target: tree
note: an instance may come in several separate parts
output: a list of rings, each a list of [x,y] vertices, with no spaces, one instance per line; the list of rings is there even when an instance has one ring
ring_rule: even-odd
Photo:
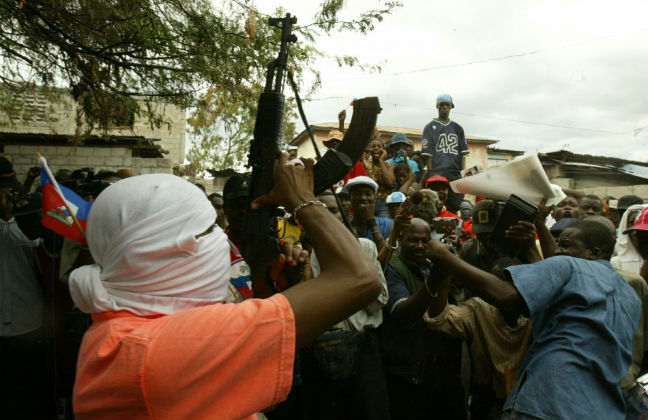
[[[0,3],[0,82],[8,94],[0,95],[0,107],[7,112],[12,105],[11,97],[35,86],[58,87],[69,91],[80,106],[82,117],[78,120],[90,129],[96,127],[107,129],[116,121],[123,119],[125,113],[146,112],[133,98],[143,102],[165,100],[187,108],[206,106],[213,99],[215,109],[221,110],[217,123],[241,133],[249,121],[249,115],[238,114],[241,130],[235,129],[237,117],[229,112],[253,112],[266,67],[277,53],[279,33],[271,29],[249,0],[226,0],[218,4],[208,0],[8,0]],[[363,13],[356,19],[344,21],[338,19],[344,4],[344,0],[324,0],[312,23],[297,28],[301,39],[292,50],[291,61],[295,75],[299,80],[315,59],[325,55],[315,47],[316,37],[334,30],[369,31],[388,13],[400,6],[400,2],[386,1],[381,8]],[[334,57],[341,65],[359,65],[352,56]],[[158,125],[163,123],[159,116],[151,112],[150,123]],[[311,89],[318,88],[318,74]],[[276,10],[276,16],[284,15],[284,10]],[[207,126],[199,128],[207,133]]]
[[[257,100],[265,82],[265,66],[259,66],[256,73],[239,86],[232,98],[232,92],[216,88],[210,88],[201,96],[196,109],[188,120],[189,132],[194,141],[189,153],[189,157],[199,174],[207,168],[219,170],[239,166],[244,163],[254,126]],[[337,30],[355,31],[365,33],[374,29],[374,23],[382,20],[384,15],[401,5],[397,2],[387,2],[384,9],[367,11],[354,20],[341,21],[338,17],[344,1],[333,0],[322,3],[318,12],[311,23],[295,27],[295,32],[305,41],[291,46],[291,57],[292,71],[300,82],[304,73],[308,71],[314,76],[314,83],[307,88],[307,93],[312,93],[320,87],[320,73],[313,64],[316,59],[324,57],[325,53],[314,47],[318,36]],[[258,54],[258,62],[267,64],[276,57],[279,32],[274,28],[268,27],[266,19],[259,19],[256,9],[247,9],[251,12],[246,20],[245,27],[254,51]],[[288,141],[294,137],[296,112],[294,99],[288,96],[284,126],[284,142]],[[360,64],[354,56],[329,56],[340,66],[360,66],[364,69],[375,70],[378,66],[368,66]],[[285,11],[278,8],[273,16],[283,16]]]

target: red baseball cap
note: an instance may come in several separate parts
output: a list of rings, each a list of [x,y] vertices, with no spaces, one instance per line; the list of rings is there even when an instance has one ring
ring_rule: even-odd
[[[639,216],[635,219],[635,222],[632,228],[628,229],[623,232],[624,234],[628,233],[632,231],[640,230],[644,231],[648,231],[648,207],[645,207],[641,212]]]
[[[449,188],[449,181],[443,176],[439,175],[435,175],[427,179],[426,184],[426,189],[430,184],[435,183],[442,183],[446,184]]]

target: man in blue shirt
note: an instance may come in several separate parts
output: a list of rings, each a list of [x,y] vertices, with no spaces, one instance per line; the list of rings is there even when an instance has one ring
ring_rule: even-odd
[[[441,175],[452,181],[460,178],[463,167],[463,158],[469,151],[465,137],[463,128],[449,118],[450,111],[454,106],[452,98],[448,93],[437,96],[436,105],[439,115],[424,127],[422,137],[422,155],[425,160],[428,172],[424,176],[424,180],[433,175]],[[451,192],[448,202],[448,210],[454,213],[458,211],[460,204],[463,200],[463,195]]]
[[[584,418],[624,419],[626,412],[620,384],[632,361],[632,344],[641,311],[641,302],[633,290],[608,263],[614,247],[614,240],[604,225],[591,221],[579,221],[566,228],[560,236],[556,256],[534,264],[508,267],[506,271],[512,282],[503,281],[462,261],[436,241],[430,241],[427,256],[436,263],[438,273],[451,273],[459,278],[478,296],[507,313],[529,314],[533,325],[533,340],[524,359],[514,387],[504,406],[505,414],[503,418],[577,419]],[[435,281],[429,288],[434,289],[440,284]]]
[[[418,165],[415,161],[408,158],[408,154],[413,150],[413,144],[404,133],[395,133],[392,137],[387,146],[389,152],[392,157],[391,157],[385,161],[391,163],[395,166],[401,163],[407,163],[410,167],[413,174],[417,175],[419,171]]]

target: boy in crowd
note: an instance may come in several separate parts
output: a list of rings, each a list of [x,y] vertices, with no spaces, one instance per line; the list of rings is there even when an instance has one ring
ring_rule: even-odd
[[[387,238],[389,231],[393,222],[390,218],[375,216],[375,211],[376,193],[378,189],[378,184],[372,179],[366,176],[359,176],[348,181],[346,187],[349,192],[353,216],[351,223],[356,230],[358,237],[372,240],[376,245],[379,253],[385,245],[385,238]]]
[[[448,180],[446,177],[439,175],[435,175],[427,179],[426,184],[426,188],[430,189],[437,192],[440,203],[443,207],[443,208],[436,217],[453,217],[459,219],[461,218],[453,211],[449,210],[446,206],[448,202],[450,195],[450,185]]]
[[[463,128],[455,122],[450,120],[450,111],[455,107],[451,96],[447,94],[437,96],[436,105],[439,115],[424,127],[422,138],[422,155],[426,160],[427,171],[426,177],[433,175],[441,175],[451,181],[461,178],[461,172],[464,166],[464,157],[469,151],[465,137]],[[458,210],[464,195],[451,192],[448,202],[448,209],[455,214]]]
[[[603,211],[603,203],[601,199],[595,195],[589,194],[584,196],[580,199],[579,206],[580,210],[583,215],[583,217],[597,215],[602,215]]]

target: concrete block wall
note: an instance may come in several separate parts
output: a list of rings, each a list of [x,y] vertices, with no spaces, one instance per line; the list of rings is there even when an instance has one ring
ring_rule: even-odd
[[[133,127],[117,127],[107,133],[111,135],[134,136],[141,136],[152,139],[161,139],[157,143],[165,150],[170,152],[166,155],[173,165],[184,164],[185,153],[186,115],[184,110],[173,105],[160,102],[153,107],[153,111],[163,115],[163,119],[170,123],[164,124],[159,128],[151,128],[148,119],[146,108],[143,103],[139,103],[141,107],[140,115],[135,115],[135,121]],[[38,98],[43,104],[45,117],[26,121],[18,119],[11,122],[6,115],[0,113],[0,131],[15,133],[33,133],[73,135],[76,131],[76,104],[70,95],[62,95],[57,102],[50,102],[44,98]],[[101,135],[99,131],[95,130],[92,134]],[[32,94],[28,99],[34,99]]]
[[[643,198],[645,203],[648,203],[648,184],[643,185],[626,186],[604,187],[600,187],[586,188],[581,190],[586,194],[593,194],[603,198],[607,196],[612,196],[617,198],[617,199],[624,195],[628,195],[632,194]]]
[[[189,179],[187,179],[189,182],[202,184],[205,188],[206,190],[206,194],[208,195],[215,192],[223,194],[222,193],[222,186],[220,186],[215,183],[216,179],[214,178],[212,179],[194,179],[193,181]]]
[[[160,139],[160,142],[155,142],[170,153],[165,155],[169,158],[174,166],[184,163],[185,151],[186,115],[185,111],[171,104],[160,103],[153,107],[154,112],[162,114],[168,123],[162,124],[160,128],[151,128],[146,115],[146,108],[142,106],[141,115],[135,118],[133,129],[127,128],[113,130],[109,133],[117,135],[133,135],[142,136],[146,138],[153,138]]]
[[[30,167],[38,166],[37,152],[41,153],[47,160],[49,167],[54,173],[60,169],[74,170],[84,167],[92,167],[97,173],[101,170],[116,171],[123,168],[132,169],[137,175],[152,173],[173,173],[171,160],[167,158],[148,158],[132,157],[131,149],[124,147],[98,147],[48,146],[14,145],[5,145],[3,155],[13,163],[19,180],[23,179]]]

